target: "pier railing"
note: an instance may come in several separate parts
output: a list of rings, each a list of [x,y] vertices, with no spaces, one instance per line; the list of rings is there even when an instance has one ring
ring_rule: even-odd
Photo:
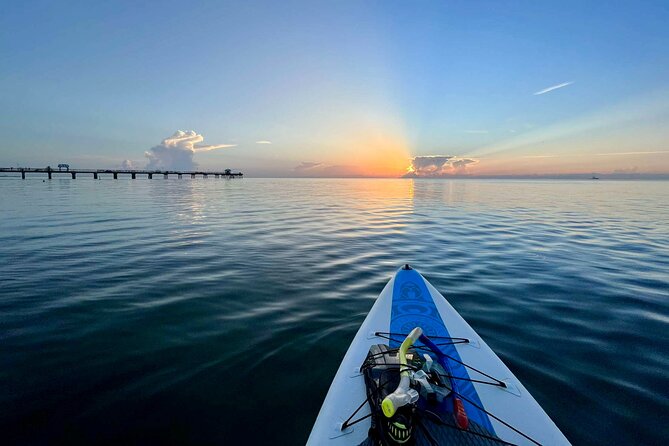
[[[26,179],[26,173],[46,173],[49,179],[52,179],[53,175],[70,175],[72,179],[76,179],[78,174],[92,174],[94,179],[98,179],[102,175],[106,176],[108,175],[117,180],[119,175],[127,175],[136,180],[137,175],[145,176],[149,179],[152,179],[154,175],[162,175],[166,180],[171,175],[176,175],[179,179],[188,174],[192,178],[200,177],[205,178],[212,176],[216,178],[243,178],[243,172],[233,172],[229,169],[222,171],[190,171],[168,170],[139,170],[117,169],[54,169],[49,167],[41,168],[18,167],[16,168],[0,168],[0,172],[10,173],[21,173],[22,179]]]

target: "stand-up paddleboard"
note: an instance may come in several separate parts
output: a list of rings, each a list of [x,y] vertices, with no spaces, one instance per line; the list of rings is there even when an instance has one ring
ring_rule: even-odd
[[[308,445],[419,445],[450,444],[485,445],[518,444],[564,445],[570,443],[527,390],[496,355],[436,289],[407,264],[396,273],[383,290],[353,340],[332,383],[308,440]]]

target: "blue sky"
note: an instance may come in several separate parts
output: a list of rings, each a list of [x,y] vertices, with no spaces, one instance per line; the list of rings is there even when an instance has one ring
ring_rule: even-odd
[[[128,159],[139,168],[151,161],[143,155],[178,130],[193,130],[205,139],[197,143],[234,146],[194,152],[193,158],[202,168],[238,168],[255,175],[352,175],[393,176],[405,173],[414,158],[413,172],[425,175],[562,173],[594,171],[669,173],[669,2],[451,2],[447,1],[309,2],[44,2],[22,1],[5,5],[0,21],[0,114],[0,165],[44,165],[67,161],[76,166],[113,167]],[[537,95],[540,90],[569,82],[567,86]],[[453,164],[456,160],[473,160],[466,167]]]

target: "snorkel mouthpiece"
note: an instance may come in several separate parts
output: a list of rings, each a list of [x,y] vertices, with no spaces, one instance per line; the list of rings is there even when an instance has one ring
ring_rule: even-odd
[[[387,418],[391,418],[400,407],[417,401],[419,396],[418,392],[410,387],[410,376],[407,364],[406,355],[408,350],[422,334],[422,329],[416,326],[409,334],[402,343],[399,349],[400,375],[400,382],[396,390],[384,398],[381,405],[383,413]]]

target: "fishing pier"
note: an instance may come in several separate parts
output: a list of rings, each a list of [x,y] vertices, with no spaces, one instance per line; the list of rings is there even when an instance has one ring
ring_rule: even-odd
[[[102,176],[110,176],[114,179],[118,179],[119,175],[136,179],[138,175],[152,180],[154,175],[160,176],[161,174],[166,180],[171,175],[181,178],[185,175],[190,175],[191,178],[201,177],[206,179],[210,176],[217,178],[224,178],[231,179],[244,177],[242,172],[232,172],[229,168],[222,171],[188,171],[166,170],[137,170],[115,169],[69,169],[69,167],[65,169],[54,169],[50,167],[40,168],[16,167],[18,168],[0,168],[0,172],[9,173],[20,173],[22,178],[25,179],[28,173],[46,173],[49,180],[55,175],[69,175],[72,179],[76,179],[78,175],[92,175],[94,179],[98,179]]]

